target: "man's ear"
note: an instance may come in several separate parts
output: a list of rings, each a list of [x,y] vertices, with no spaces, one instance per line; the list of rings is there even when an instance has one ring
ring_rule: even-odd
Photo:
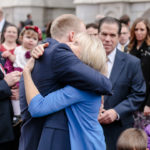
[[[70,31],[72,32],[69,32],[69,42],[73,42],[74,40],[74,35],[75,35],[74,31]]]

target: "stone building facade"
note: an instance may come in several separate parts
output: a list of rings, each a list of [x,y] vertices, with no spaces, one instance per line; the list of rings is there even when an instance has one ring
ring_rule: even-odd
[[[73,0],[22,0],[0,0],[0,7],[2,7],[4,11],[5,15],[5,18],[12,23],[18,25],[20,21],[24,21],[26,20],[26,16],[27,14],[31,14],[32,15],[32,19],[35,25],[38,25],[39,27],[43,27],[44,25],[58,16],[62,14],[67,13],[75,14],[75,7],[73,3]]]
[[[75,14],[80,18],[86,23],[94,22],[95,20],[96,15],[112,16],[118,18],[122,15],[124,14],[128,14],[131,18],[131,22],[136,18],[140,16],[144,16],[148,18],[150,18],[150,0],[23,0],[25,1],[17,0],[0,0],[0,7],[3,7],[6,19],[11,22],[17,25],[19,24],[19,21],[24,21],[26,18],[26,16],[29,12],[32,16],[32,20],[35,22],[33,23],[39,26],[39,27],[43,27],[46,23],[53,19],[62,14],[67,13]]]
[[[150,18],[150,0],[74,0],[74,4],[76,4],[76,15],[80,17],[86,23],[93,22],[95,18],[96,15],[99,14],[105,16],[110,16],[118,18],[124,14],[126,14],[130,16],[132,22],[138,17],[139,17],[143,16],[148,18],[149,20]]]

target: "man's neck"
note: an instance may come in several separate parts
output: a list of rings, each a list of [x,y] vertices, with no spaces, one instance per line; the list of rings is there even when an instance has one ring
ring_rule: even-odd
[[[116,47],[114,50],[109,53],[106,53],[107,57],[111,56],[112,55],[114,54],[112,53],[116,53]]]

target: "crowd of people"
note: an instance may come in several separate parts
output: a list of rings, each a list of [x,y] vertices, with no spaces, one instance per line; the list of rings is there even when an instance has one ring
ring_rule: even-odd
[[[138,18],[131,24],[130,19],[127,15],[123,15],[119,19],[107,16],[102,16],[95,22],[85,25],[84,22],[74,15],[70,14],[65,14],[58,17],[48,24],[46,31],[46,38],[42,39],[42,32],[40,28],[33,23],[31,14],[27,14],[27,20],[20,23],[20,28],[5,20],[2,9],[0,9],[0,31],[1,35],[0,52],[0,144],[0,150],[98,150],[148,150],[150,147],[150,77],[149,73],[150,65],[150,24],[148,19],[142,17]]]

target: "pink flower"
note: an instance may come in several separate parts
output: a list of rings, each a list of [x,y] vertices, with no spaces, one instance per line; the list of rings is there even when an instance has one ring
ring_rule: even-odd
[[[42,33],[39,27],[38,26],[34,26],[26,25],[28,26],[23,27],[27,30],[31,29],[38,33],[39,40],[42,40]]]
[[[25,58],[29,59],[31,57],[30,52],[31,51],[27,51],[25,54]]]

